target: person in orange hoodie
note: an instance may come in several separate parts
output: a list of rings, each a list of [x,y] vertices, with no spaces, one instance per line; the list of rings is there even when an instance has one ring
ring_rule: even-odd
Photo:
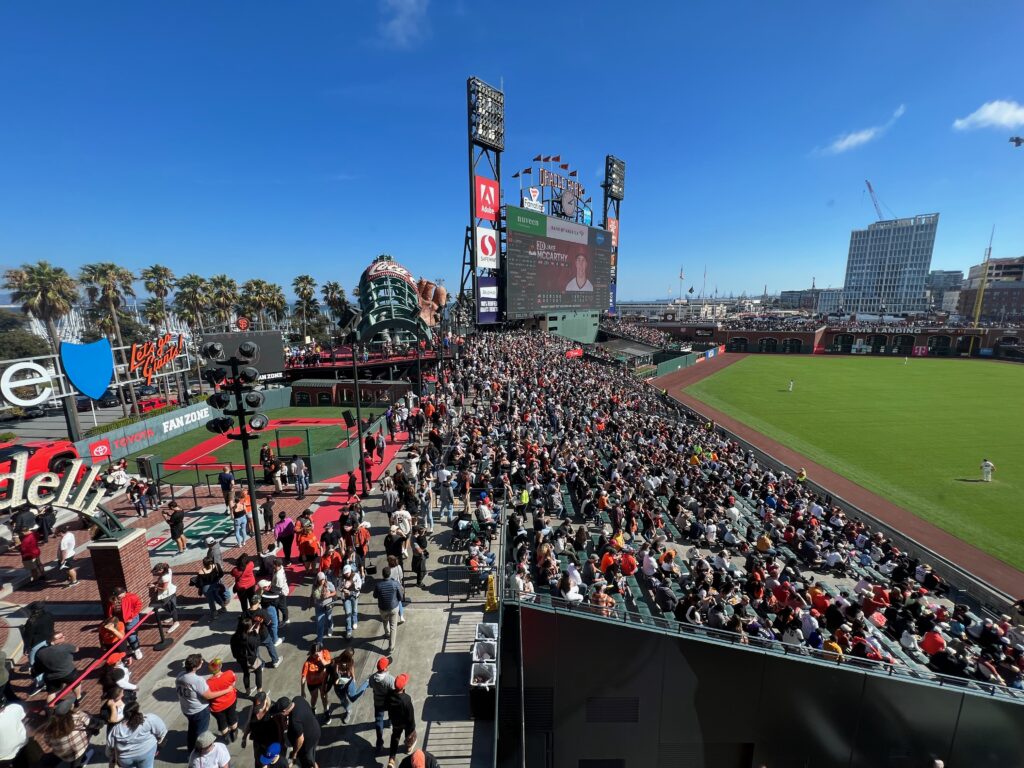
[[[328,714],[328,670],[331,665],[331,653],[324,648],[320,642],[314,642],[311,646],[306,660],[303,664],[300,674],[300,693],[305,699],[307,687],[309,691],[311,708],[315,714],[318,697],[322,700],[324,713]]]

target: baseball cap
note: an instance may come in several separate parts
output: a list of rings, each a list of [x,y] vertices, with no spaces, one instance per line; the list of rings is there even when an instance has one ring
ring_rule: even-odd
[[[269,745],[260,757],[259,761],[261,765],[268,765],[274,763],[279,757],[281,753],[281,744],[276,742]]]
[[[350,564],[346,564],[343,568],[343,574],[347,575],[352,573],[353,569],[351,565]]]
[[[385,657],[381,657],[378,661],[376,667],[377,671],[381,672],[387,670],[390,664],[389,659]]]
[[[325,581],[327,577],[325,572],[321,571],[319,571],[317,576],[318,580],[323,581]]]
[[[215,743],[216,739],[215,735],[209,731],[205,731],[197,737],[195,744],[197,749],[205,749],[210,747]]]
[[[265,579],[258,581],[258,586],[264,589],[269,589],[272,585],[271,581]]]
[[[395,680],[395,689],[399,691],[403,691],[407,684],[409,679],[409,675],[405,673],[401,673]]]
[[[73,701],[69,699],[62,699],[54,708],[54,713],[58,715],[65,715],[69,713],[73,710]]]

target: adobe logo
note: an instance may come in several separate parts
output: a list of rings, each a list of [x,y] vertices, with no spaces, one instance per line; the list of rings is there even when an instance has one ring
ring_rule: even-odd
[[[499,193],[497,181],[476,175],[475,179],[476,199],[476,214],[478,218],[491,221],[497,221],[499,202]]]

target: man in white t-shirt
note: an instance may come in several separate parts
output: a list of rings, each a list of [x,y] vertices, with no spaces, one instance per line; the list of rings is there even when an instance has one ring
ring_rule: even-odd
[[[58,530],[61,535],[58,547],[58,560],[59,569],[64,571],[67,576],[66,588],[75,586],[79,583],[77,579],[77,571],[74,562],[74,557],[76,546],[74,535],[65,524]]]
[[[26,716],[24,708],[18,704],[8,703],[5,698],[0,698],[0,762],[8,762],[13,760],[28,741],[27,733],[24,725]]]
[[[191,753],[189,759],[189,768],[228,768],[230,760],[230,753],[224,744],[216,741],[215,735],[208,730],[199,735],[194,749]]]

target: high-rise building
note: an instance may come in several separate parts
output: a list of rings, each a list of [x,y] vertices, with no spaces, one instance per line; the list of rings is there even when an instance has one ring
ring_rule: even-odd
[[[988,271],[979,319],[987,322],[1018,321],[1024,316],[1024,256],[1015,258],[991,259],[970,268],[966,285],[960,293],[958,305],[958,312],[966,318],[973,319],[982,276]]]
[[[943,306],[945,294],[951,291],[959,291],[963,285],[964,273],[960,270],[933,270],[928,273],[925,282],[925,288],[929,307],[939,308]]]
[[[922,313],[928,310],[924,283],[930,267],[939,214],[935,213],[873,223],[866,229],[852,231],[843,292],[844,311],[854,313],[894,314],[909,313]]]

